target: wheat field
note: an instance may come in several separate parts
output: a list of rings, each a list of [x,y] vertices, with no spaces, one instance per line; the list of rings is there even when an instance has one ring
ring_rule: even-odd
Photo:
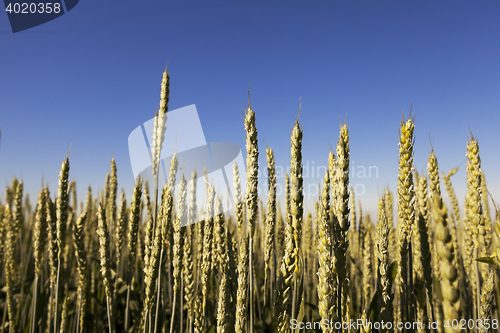
[[[414,167],[414,118],[402,119],[399,134],[397,193],[382,190],[376,218],[364,213],[349,183],[350,146],[347,124],[340,124],[337,144],[325,158],[329,164],[313,212],[304,211],[302,155],[303,132],[298,114],[290,135],[290,173],[286,175],[284,198],[277,198],[274,151],[266,146],[268,196],[262,199],[258,196],[259,141],[255,120],[258,116],[249,105],[245,108],[243,123],[246,133],[246,174],[239,174],[238,166],[234,165],[235,207],[231,214],[224,213],[221,200],[211,186],[206,186],[206,202],[197,202],[196,189],[186,183],[196,184],[197,174],[180,174],[177,156],[172,157],[167,184],[158,189],[160,153],[164,139],[169,95],[169,76],[166,69],[162,78],[160,108],[155,118],[152,151],[153,183],[137,178],[131,199],[119,191],[116,162],[112,158],[105,188],[94,198],[90,186],[85,201],[77,201],[75,181],[69,181],[70,163],[68,155],[62,162],[57,193],[51,193],[45,185],[40,190],[36,207],[32,208],[21,179],[13,179],[0,204],[1,316],[0,333],[115,332],[249,332],[498,332],[500,289],[495,281],[499,276],[500,216],[496,207],[490,210],[487,185],[482,171],[478,140],[472,135],[463,143],[467,159],[467,196],[461,202],[455,195],[451,179],[458,169],[441,171],[434,150],[428,155],[427,173],[419,174]],[[241,185],[242,177],[246,180],[244,189]]]

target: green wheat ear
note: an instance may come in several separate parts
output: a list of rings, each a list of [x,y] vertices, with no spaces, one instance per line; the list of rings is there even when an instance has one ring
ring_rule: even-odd
[[[250,103],[250,95],[249,98],[249,102],[244,115],[244,125],[246,133],[246,146],[247,154],[246,158],[247,168],[246,196],[245,200],[246,208],[246,212],[249,230],[249,302],[250,309],[249,324],[250,331],[253,331],[254,315],[254,281],[253,277],[254,269],[254,260],[253,256],[255,225],[257,221],[258,209],[258,172],[259,168],[258,163],[258,158],[259,154],[258,147],[255,113],[252,109]]]
[[[302,165],[302,141],[303,131],[300,127],[298,116],[292,130],[291,139],[291,168],[290,172],[291,192],[291,198],[290,213],[291,223],[293,230],[293,239],[294,243],[293,250],[293,255],[295,266],[295,271],[298,271],[300,242],[301,240],[301,234],[303,215],[303,179],[302,172],[303,174]]]
[[[335,165],[334,194],[334,212],[338,225],[337,237],[338,243],[334,251],[336,259],[335,261],[338,283],[339,293],[337,297],[338,316],[344,321],[350,321],[347,317],[347,306],[349,291],[349,282],[347,254],[349,246],[348,233],[350,227],[349,214],[350,216],[349,205],[349,170],[350,154],[349,137],[347,124],[340,126],[340,132],[336,150],[337,158]]]
[[[207,202],[206,207],[206,218],[205,223],[203,244],[202,267],[202,271],[201,280],[202,284],[203,304],[203,311],[205,312],[207,302],[208,292],[208,282],[211,272],[212,263],[210,262],[213,260],[212,255],[212,250],[214,214],[214,208],[215,190],[211,185],[208,190]]]
[[[391,289],[389,274],[389,237],[390,227],[386,212],[386,208],[385,204],[386,200],[384,196],[379,199],[377,234],[377,253],[378,269],[377,290],[379,295],[378,300],[378,304],[380,312],[380,319],[386,322],[393,321],[393,297]]]
[[[435,231],[437,244],[437,252],[440,260],[439,271],[441,278],[441,287],[443,298],[443,305],[444,317],[451,319],[460,319],[460,295],[458,283],[458,273],[454,264],[455,252],[448,225],[449,225],[447,209],[443,202],[440,188],[439,171],[436,157],[433,150],[429,156],[428,168],[430,183],[430,188],[432,207],[433,218],[436,225]],[[446,331],[451,332],[459,331],[452,328],[446,328]]]
[[[492,315],[491,313],[492,309],[495,287],[495,278],[496,274],[494,270],[489,268],[489,273],[486,280],[483,285],[482,289],[480,311],[478,318],[482,319],[482,322],[486,322],[491,321]],[[481,333],[491,332],[491,330],[486,328],[487,327],[482,327],[480,330]]]
[[[419,176],[415,171],[416,207],[417,205],[416,222],[413,230],[414,246],[414,252],[413,256],[414,260],[415,280],[414,286],[417,304],[417,319],[421,322],[428,322],[427,309],[427,297],[432,300],[432,258],[429,241],[428,219],[429,217],[428,208],[427,179],[425,175]]]
[[[81,316],[81,313],[84,313],[85,309],[86,302],[87,272],[87,261],[84,240],[85,225],[87,220],[87,212],[83,211],[76,221],[76,223],[73,227],[73,236],[75,248],[75,255],[77,264],[78,276],[78,309],[79,331],[83,332],[85,325],[84,316]]]
[[[411,247],[411,238],[415,217],[414,205],[415,191],[413,181],[413,151],[414,141],[413,136],[415,125],[411,118],[406,121],[402,118],[399,139],[399,167],[397,188],[398,198],[397,196],[398,208],[398,219],[400,223],[399,236],[399,252],[400,256],[399,273],[399,296],[401,304],[401,310],[402,320],[408,320],[408,312],[410,303],[412,302],[410,293],[413,293],[408,284],[409,271],[409,266],[413,259],[407,255]]]
[[[239,251],[238,262],[237,271],[238,269],[237,294],[236,314],[236,318],[235,333],[241,333],[246,332],[247,314],[247,296],[248,274],[248,237],[243,236],[241,240]]]
[[[323,190],[321,197],[322,204],[318,206],[319,214],[317,231],[318,229],[318,244],[317,253],[319,264],[317,275],[318,275],[317,294],[318,292],[318,307],[321,318],[329,320],[332,314],[331,312],[332,302],[332,284],[334,276],[334,271],[331,266],[331,229],[329,225],[329,208],[330,198],[329,196],[330,182],[328,170],[324,175]],[[323,329],[323,332],[329,332],[329,329]]]
[[[112,310],[111,306],[112,300],[112,296],[113,292],[111,282],[110,259],[109,246],[110,242],[109,237],[109,232],[105,216],[105,210],[103,206],[99,204],[97,213],[98,219],[98,225],[97,234],[99,238],[99,250],[100,258],[101,274],[103,279],[103,283],[105,290],[107,308],[108,318],[108,322],[109,332],[111,333],[113,329],[112,324]]]

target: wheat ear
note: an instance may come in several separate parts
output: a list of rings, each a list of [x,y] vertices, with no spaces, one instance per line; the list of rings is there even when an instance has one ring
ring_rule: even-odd
[[[109,246],[110,242],[109,237],[109,232],[105,216],[106,216],[104,207],[99,203],[97,212],[98,220],[98,227],[97,232],[99,239],[99,250],[100,258],[101,274],[103,278],[103,282],[105,289],[106,300],[108,321],[108,329],[110,333],[114,332],[113,331],[112,322],[112,307],[111,309],[112,301],[111,297],[113,293],[112,290],[111,279]]]
[[[454,265],[454,260],[455,252],[448,225],[448,215],[446,207],[443,202],[440,188],[439,171],[436,157],[433,150],[429,155],[428,169],[429,175],[429,186],[431,195],[433,219],[436,225],[436,229],[437,253],[440,259],[439,273],[441,278],[441,287],[444,301],[443,304],[444,318],[451,320],[460,318],[460,293],[458,287],[458,276],[457,271]],[[446,332],[454,332],[459,330],[453,330],[453,327],[447,327]]]
[[[6,249],[5,270],[5,275],[6,303],[6,307],[8,315],[9,325],[9,333],[16,332],[17,325],[14,312],[15,311],[13,283],[14,283],[15,270],[14,266],[15,260],[15,228],[12,221],[12,216],[11,209],[7,203],[4,210],[4,224],[6,227],[6,236],[7,238],[5,244]]]
[[[236,318],[235,333],[242,333],[246,332],[247,314],[247,302],[248,268],[248,238],[243,235],[241,239],[239,251],[238,262],[238,268],[237,266],[238,274],[237,303],[236,306]]]
[[[188,332],[192,332],[193,321],[194,317],[194,270],[193,257],[192,246],[193,232],[192,232],[194,225],[190,224],[191,225],[186,226],[186,232],[184,241],[183,252],[183,265],[184,293],[184,299],[186,303],[188,324],[187,323]]]
[[[321,203],[318,207],[319,214],[317,231],[318,245],[318,260],[319,264],[317,273],[318,277],[317,291],[318,295],[318,307],[321,318],[329,320],[331,318],[332,298],[332,284],[334,269],[331,265],[331,229],[329,224],[330,220],[329,216],[330,194],[330,185],[329,172],[327,171],[324,176],[323,189],[321,197]],[[330,332],[329,328],[323,327],[323,332]]]
[[[348,271],[347,252],[349,247],[348,232],[350,227],[349,214],[349,164],[350,156],[349,137],[347,124],[340,126],[340,134],[336,149],[337,157],[334,184],[335,182],[334,203],[334,210],[338,224],[338,243],[335,250],[338,293],[338,316],[344,321],[348,321],[346,316],[347,306],[347,299],[349,292],[349,280]]]
[[[127,281],[127,295],[125,315],[125,330],[128,331],[129,317],[129,310],[130,294],[132,274],[132,268],[135,261],[135,257],[137,248],[137,242],[139,227],[140,216],[141,217],[140,213],[142,191],[141,187],[142,183],[140,177],[138,177],[135,184],[134,189],[132,200],[130,205],[128,223],[127,243],[128,251]]]
[[[78,218],[75,225],[73,227],[73,236],[75,248],[75,254],[77,265],[79,280],[78,278],[77,317],[77,332],[83,332],[85,326],[84,317],[83,315],[86,303],[87,267],[86,268],[87,262],[84,240],[85,234],[84,236],[85,225],[87,217],[87,212],[83,212]]]
[[[378,269],[377,273],[378,277],[377,283],[378,297],[378,303],[380,314],[380,319],[386,322],[393,322],[393,294],[390,288],[389,273],[389,238],[390,226],[387,217],[385,203],[386,199],[384,195],[379,201],[378,211],[377,238],[377,249]]]
[[[496,274],[494,270],[488,267],[489,274],[488,274],[487,278],[484,283],[482,288],[481,303],[480,311],[478,319],[481,319],[483,324],[479,331],[481,333],[492,333],[491,325],[487,330],[486,326],[486,322],[491,322],[491,314],[492,308],[495,289],[495,276]]]
[[[456,250],[455,266],[459,272],[463,272],[463,261],[461,249],[461,245],[462,243],[457,230],[460,226],[460,215],[458,201],[454,190],[451,181],[451,176],[455,174],[458,168],[454,168],[446,175],[443,173],[442,175],[446,190],[450,199],[452,206],[453,219],[451,219],[451,234],[453,241],[454,247]]]
[[[114,157],[111,160],[111,172],[109,180],[108,189],[108,195],[107,200],[105,204],[106,220],[109,230],[109,234],[110,242],[113,242],[114,230],[116,227],[117,222],[116,217],[117,213],[116,210],[117,189],[118,185],[117,178],[117,172],[116,163]],[[110,258],[114,257],[113,256],[113,247],[110,247]],[[116,266],[114,271],[118,272],[118,266]],[[119,264],[119,259],[117,257],[116,264]],[[115,256],[118,257],[118,251]]]
[[[214,222],[214,203],[215,193],[214,189],[211,185],[208,189],[205,217],[206,215],[205,222],[203,245],[202,272],[201,280],[202,284],[203,303],[203,311],[206,325],[206,318],[205,314],[208,294],[208,280],[211,272],[212,251],[213,224]]]
[[[119,275],[123,274],[122,273],[122,252],[123,244],[125,240],[125,232],[127,225],[127,204],[124,191],[122,188],[121,194],[119,212],[118,217],[115,223],[115,238],[116,264],[114,287],[114,293],[113,299],[116,300],[116,295],[118,288],[118,284],[120,279]],[[125,279],[125,277],[122,278]]]
[[[31,328],[31,332],[35,332],[36,312],[38,289],[38,283],[46,240],[47,226],[47,201],[45,189],[42,189],[39,193],[33,235],[33,247],[35,262],[35,281],[33,289],[33,304]],[[3,216],[0,220],[3,222]]]
[[[48,254],[50,277],[49,275],[50,287],[50,291],[48,311],[47,320],[47,332],[51,333],[51,326],[53,322],[54,309],[54,305],[55,297],[54,297],[56,278],[57,280],[57,253],[56,240],[57,236],[56,225],[56,210],[55,206],[50,197],[50,193],[47,187],[46,189],[47,205],[47,216]]]
[[[266,305],[266,293],[267,289],[268,273],[270,270],[271,258],[274,258],[275,244],[275,233],[276,211],[276,175],[273,149],[266,147],[268,177],[268,188],[269,192],[267,204],[266,219],[266,229],[265,252],[265,270],[264,293],[264,309]],[[271,274],[273,274],[275,269],[274,264],[271,268]]]
[[[414,246],[414,255],[415,283],[414,283],[417,306],[417,320],[420,322],[427,322],[427,297],[432,300],[432,257],[430,249],[428,228],[427,181],[425,174],[420,177],[415,171],[415,180],[416,200],[417,204],[416,223],[413,230]],[[425,332],[424,328],[419,327],[419,331]]]
[[[152,165],[153,175],[157,186],[159,175],[159,169],[160,157],[165,134],[166,130],[166,126],[168,106],[169,98],[169,88],[170,78],[166,67],[162,78],[161,84],[160,103],[160,107],[158,112],[155,116],[154,121],[153,136],[151,148],[152,158]]]
[[[224,333],[229,332],[234,325],[231,326],[231,304],[232,292],[231,283],[230,250],[229,248],[233,246],[228,239],[229,232],[225,227],[225,221],[222,204],[219,196],[216,201],[216,221],[218,238],[217,251],[221,277],[220,282],[218,303],[217,310],[217,333]]]
[[[64,247],[64,243],[66,230],[66,224],[68,216],[68,188],[69,166],[69,160],[67,157],[62,163],[59,179],[58,195],[56,203],[56,241],[57,249],[56,247],[57,259],[57,273],[55,290],[54,327],[54,332],[58,333],[58,302],[60,290],[59,283],[62,259],[62,251]]]
[[[174,231],[173,240],[174,240],[172,264],[173,266],[173,272],[174,284],[173,288],[174,292],[172,310],[172,317],[170,329],[171,333],[173,332],[173,323],[174,323],[177,294],[179,287],[181,275],[181,268],[183,249],[184,235],[187,213],[186,197],[187,193],[187,182],[183,174],[179,186],[177,205],[177,215],[173,225]]]
[[[466,154],[467,160],[467,189],[465,210],[466,216],[472,237],[474,255],[474,259],[479,257],[480,235],[484,234],[484,224],[482,200],[481,171],[481,160],[479,154],[479,145],[476,139],[472,136],[468,141]],[[479,265],[477,261],[474,264],[474,273],[470,273],[472,284],[473,297],[476,301],[476,313],[479,314],[480,308],[480,294],[481,286],[479,272]]]
[[[246,146],[247,154],[246,158],[247,168],[246,195],[246,202],[247,216],[249,228],[249,265],[250,313],[250,331],[253,331],[253,306],[254,304],[253,299],[254,295],[253,280],[253,241],[255,229],[255,225],[258,213],[258,209],[257,205],[258,199],[258,157],[259,155],[257,137],[257,131],[255,121],[255,113],[249,104],[244,115],[244,125],[246,132]]]
[[[373,224],[370,222],[365,222],[366,227],[364,236],[363,249],[363,277],[362,282],[363,304],[363,309],[362,318],[364,322],[368,321],[369,317],[372,286],[372,274],[375,269],[372,264],[373,246]],[[371,331],[369,326],[363,326],[363,330],[367,333]],[[369,221],[369,214],[367,214],[365,218]]]
[[[399,232],[400,247],[399,251],[400,255],[399,272],[399,292],[401,307],[402,320],[410,320],[409,313],[413,304],[413,296],[411,283],[412,277],[411,270],[412,259],[411,246],[412,242],[411,238],[415,217],[414,201],[415,195],[415,191],[413,181],[413,151],[414,141],[413,136],[415,124],[411,118],[405,121],[402,118],[399,139],[399,171],[397,184],[398,217],[401,225]]]

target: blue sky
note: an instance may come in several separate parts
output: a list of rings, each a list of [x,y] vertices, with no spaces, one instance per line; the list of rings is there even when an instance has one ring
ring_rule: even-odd
[[[378,193],[385,187],[396,190],[399,126],[403,109],[406,117],[413,101],[413,113],[416,117],[415,168],[424,170],[432,141],[442,172],[461,166],[453,181],[462,204],[465,194],[465,150],[470,128],[479,141],[483,167],[493,197],[500,202],[499,154],[500,68],[500,1],[420,1],[416,2],[386,1],[276,1],[270,2],[212,1],[203,3],[191,1],[96,1],[82,0],[71,12],[41,26],[15,34],[11,32],[6,13],[0,15],[0,174],[3,185],[9,184],[12,176],[23,177],[28,192],[36,197],[43,176],[55,193],[60,165],[70,146],[71,178],[76,179],[81,199],[88,185],[92,185],[95,194],[102,188],[111,157],[116,157],[119,184],[131,192],[133,181],[127,143],[129,132],[152,117],[158,106],[162,71],[168,62],[171,79],[170,110],[196,103],[207,141],[230,141],[244,147],[245,138],[242,111],[247,101],[247,86],[251,91],[251,102],[256,115],[261,155],[261,165],[265,165],[264,142],[274,148],[278,166],[287,167],[290,159],[290,131],[302,100],[300,119],[304,129],[303,150],[304,163],[318,167],[327,163],[329,145],[334,146],[338,140],[339,121],[347,118],[351,141],[351,162],[357,175],[352,175],[352,185],[356,186],[365,210],[375,215]],[[371,166],[379,171],[361,178],[358,172]],[[310,172],[305,185],[316,184],[321,179]],[[316,194],[310,193],[307,208]]]

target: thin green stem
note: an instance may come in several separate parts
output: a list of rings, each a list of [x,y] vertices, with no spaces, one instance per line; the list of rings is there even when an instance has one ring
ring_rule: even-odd
[[[297,292],[297,278],[296,273],[295,271],[293,279],[294,281],[294,285],[292,295],[292,306],[291,319],[295,319],[296,313]],[[293,330],[296,331],[296,329]]]
[[[144,321],[143,328],[143,333],[146,333],[146,329],[148,325],[147,324],[147,320],[149,312],[149,311],[147,308],[144,314],[143,323]]]
[[[48,315],[48,319],[47,324],[48,322],[47,332],[51,333],[51,324],[52,322],[51,317],[53,309],[52,310],[54,294],[53,296],[54,290],[54,283],[50,281],[49,280],[50,288],[49,303],[48,308],[48,312],[47,317]],[[3,331],[1,332],[3,333]]]
[[[181,272],[181,276],[180,281],[181,284],[180,289],[181,292],[180,297],[180,307],[181,311],[180,312],[180,330],[182,333],[183,329],[183,320],[184,296],[184,281],[183,272]]]
[[[37,292],[38,280],[38,274],[36,274],[34,283],[33,292],[33,302],[32,321],[30,329],[30,332],[34,333],[35,331],[36,311],[37,298],[38,290]]]
[[[5,332],[4,331],[5,322],[7,317],[7,309],[5,305],[4,307],[4,311],[3,316],[1,329],[1,333]]]
[[[252,235],[250,235],[249,242],[249,271],[250,291],[250,295],[249,299],[250,303],[250,313],[249,324],[250,332],[254,332],[253,328],[254,310],[254,305],[253,284],[253,239]]]
[[[54,317],[54,333],[58,333],[57,321],[58,313],[58,304],[59,286],[61,262],[60,257],[59,255],[58,261],[57,276],[56,280],[55,293],[55,298]]]
[[[157,332],[160,303],[161,287],[161,275],[162,269],[161,269],[163,257],[163,254],[164,250],[162,249],[160,253],[159,268],[159,270],[157,280],[157,296],[156,311],[155,320],[154,331],[155,333]]]
[[[408,301],[409,305],[409,316],[408,321],[410,322],[414,322],[414,307],[415,301],[414,303],[413,282],[413,272],[412,251],[412,244],[411,235],[408,244],[408,277],[409,297]],[[413,332],[413,328],[410,328],[410,332]]]
[[[174,323],[175,317],[175,313],[176,299],[177,293],[178,292],[174,291],[172,310],[172,314],[170,326],[170,333],[173,333]]]
[[[108,329],[109,333],[113,333],[112,326],[110,303],[111,301],[109,297],[107,295],[106,298],[107,311],[108,323]]]
[[[477,314],[476,318],[480,320],[481,310],[481,290],[480,281],[481,277],[479,273],[479,263],[476,259],[475,261],[475,265],[476,283],[476,295],[477,303],[476,307]],[[478,259],[478,247],[477,245],[474,249],[474,257]],[[476,326],[476,331],[478,331],[478,329]]]
[[[130,299],[131,281],[131,272],[129,272],[129,274],[127,286],[127,296],[126,300],[125,317],[124,328],[125,326],[125,331],[128,332],[129,316],[129,303]]]
[[[267,276],[265,276],[264,279],[264,295],[263,293],[264,299],[263,298],[264,306],[264,312],[266,308],[266,293],[268,284],[267,281]]]
[[[82,291],[80,288],[78,299],[79,299],[78,304],[76,320],[76,333],[79,333],[80,331],[80,320],[82,304]]]

